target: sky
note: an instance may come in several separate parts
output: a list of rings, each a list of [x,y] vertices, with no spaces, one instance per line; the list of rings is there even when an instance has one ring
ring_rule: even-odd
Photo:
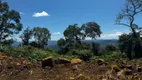
[[[23,25],[23,30],[28,27],[29,27],[32,29],[34,27],[40,26],[38,27],[44,27],[48,28],[51,34],[51,40],[57,40],[63,37],[63,34],[64,30],[69,26],[67,25],[76,24],[76,23],[80,26],[85,23],[93,21],[97,23],[101,26],[101,30],[103,33],[100,38],[96,38],[99,39],[117,39],[119,35],[123,34],[121,33],[126,33],[130,32],[130,29],[124,26],[115,25],[115,20],[117,15],[121,10],[124,6],[125,0],[2,0],[8,2],[10,9],[13,9],[19,12],[20,12],[21,18],[21,22]],[[135,22],[140,26],[142,26],[142,23],[140,22],[142,17],[142,14],[138,15]],[[22,33],[23,32],[19,33],[22,34]]]

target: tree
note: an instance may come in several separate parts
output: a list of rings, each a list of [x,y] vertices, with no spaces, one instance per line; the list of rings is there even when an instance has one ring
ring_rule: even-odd
[[[34,27],[33,32],[34,37],[37,44],[38,44],[39,48],[44,48],[45,45],[48,45],[48,41],[51,39],[51,35],[49,30],[46,28]]]
[[[24,31],[22,35],[19,37],[22,39],[23,45],[29,45],[29,40],[31,39],[32,35],[32,30],[31,30],[27,27]]]
[[[81,30],[84,30],[85,37],[91,37],[92,39],[96,39],[98,36],[99,38],[102,32],[100,29],[100,25],[99,25],[95,22],[89,22],[85,24],[83,24],[81,28],[83,29]],[[96,43],[92,42],[92,51],[94,55],[98,55],[99,53],[99,43]]]
[[[124,34],[120,36],[119,37],[119,41],[118,39],[119,44],[119,48],[121,52],[122,53],[126,53],[127,56],[131,61],[132,57],[132,53],[134,45],[132,41],[134,41],[132,39],[132,35],[128,34]]]
[[[20,16],[19,12],[18,12],[14,10],[9,10],[9,6],[7,2],[3,2],[0,0],[0,44],[2,42],[11,35],[16,34],[20,33],[18,32],[22,30],[22,24],[20,22],[21,17]]]
[[[108,44],[105,48],[106,51],[116,51],[117,50],[116,46],[112,45],[113,44]]]
[[[60,49],[63,49],[66,44],[66,43],[65,39],[62,38],[58,40],[57,43]]]
[[[64,54],[68,52],[69,49],[68,48],[66,45],[67,43],[65,39],[62,38],[58,40],[57,43],[60,49],[59,52],[60,54]]]
[[[134,23],[136,15],[140,14],[141,12],[142,14],[142,4],[140,4],[140,0],[126,0],[125,6],[124,10],[123,8],[122,10],[118,15],[116,19],[116,24],[126,26],[130,28],[132,32],[132,34],[128,36],[132,36],[131,37],[130,39],[129,37],[128,44],[129,45],[127,49],[128,50],[130,51],[126,51],[130,53],[128,54],[131,55],[133,50],[137,56],[138,57],[142,56],[142,54],[140,54],[142,51],[141,47],[142,49],[142,47],[140,43],[140,36],[137,34],[136,29],[139,29],[139,26],[138,25]],[[134,49],[132,50],[130,50],[132,46],[134,46]],[[121,38],[120,36],[119,40]],[[128,49],[129,47],[130,49]]]
[[[33,41],[31,43],[30,41],[30,46],[37,48],[39,47],[37,43],[38,42]]]
[[[89,22],[87,23],[82,25],[82,30],[84,30],[85,36],[86,37],[91,37],[93,39],[97,39],[95,38],[100,37],[101,33],[102,33],[100,29],[100,26],[95,22]]]
[[[99,55],[100,45],[100,44],[96,42],[92,42],[92,47],[93,55],[98,56]]]
[[[14,43],[14,40],[12,39],[6,39],[8,40],[4,40],[1,44],[7,45],[10,46]]]
[[[65,39],[69,47],[71,47],[75,48],[75,43],[79,43],[81,46],[81,40],[85,39],[84,35],[81,31],[81,28],[77,26],[79,25],[75,24],[73,25],[69,25],[69,27],[65,30],[63,34],[64,34]]]
[[[137,28],[138,30],[138,25],[137,25],[134,23],[136,15],[139,15],[137,14],[142,13],[142,4],[138,3],[141,1],[139,0],[126,0],[125,6],[124,10],[123,8],[122,10],[118,15],[116,19],[116,24],[126,26],[130,28],[132,32],[134,37],[137,37],[136,30]],[[124,21],[125,20],[127,21]]]

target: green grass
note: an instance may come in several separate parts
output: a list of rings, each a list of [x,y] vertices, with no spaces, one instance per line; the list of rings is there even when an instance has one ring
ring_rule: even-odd
[[[66,58],[71,60],[73,58],[79,58],[86,61],[89,60],[90,60],[90,58],[94,60],[94,59],[98,59],[101,58],[107,61],[112,61],[118,59],[122,59],[122,57],[126,57],[127,56],[123,55],[118,51],[111,51],[107,52],[105,51],[99,56],[92,56],[91,52],[92,53],[90,50],[73,50],[69,51],[66,55],[62,55],[57,53],[56,50],[50,49],[43,49],[35,48],[30,46],[26,46],[12,47],[8,46],[0,45],[0,49],[1,47],[4,51],[4,54],[8,56],[19,57],[23,57],[30,60],[41,60],[50,56],[52,56],[54,58]],[[142,57],[141,59],[138,60],[142,61]]]
[[[8,56],[19,57],[23,57],[30,60],[41,60],[50,56],[52,56],[54,58],[60,58],[58,57],[63,58],[72,59],[73,58],[77,58],[77,56],[71,55],[61,55],[56,52],[56,50],[50,49],[42,49],[36,48],[29,46],[24,46],[14,47],[6,46],[2,46],[4,50],[4,54]]]
[[[118,51],[111,51],[113,52],[103,53],[103,55],[97,56],[93,56],[92,59],[94,59],[92,60],[101,58],[107,61],[112,61],[118,59],[122,59],[123,55]]]

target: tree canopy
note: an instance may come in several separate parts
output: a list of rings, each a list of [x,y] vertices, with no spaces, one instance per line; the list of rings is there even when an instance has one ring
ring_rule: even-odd
[[[99,25],[95,22],[89,22],[85,24],[83,24],[81,28],[83,29],[86,36],[87,37],[91,37],[93,39],[97,39],[95,38],[100,37],[101,33],[102,33],[100,29],[100,25]]]
[[[24,30],[23,34],[19,37],[22,39],[23,45],[29,45],[29,40],[31,39],[32,35],[32,30],[28,29],[30,28],[28,27]]]
[[[44,45],[48,45],[48,41],[51,39],[51,35],[49,30],[47,28],[35,27],[34,26],[33,33],[35,40],[40,48],[44,48]]]
[[[19,12],[18,12],[14,10],[10,10],[9,7],[8,3],[7,2],[3,2],[0,0],[0,42],[2,42],[11,35],[16,34],[20,33],[18,32],[22,30],[22,24],[20,22],[21,17],[20,16]]]

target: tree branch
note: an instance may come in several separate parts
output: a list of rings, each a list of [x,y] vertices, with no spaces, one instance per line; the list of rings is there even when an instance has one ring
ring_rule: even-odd
[[[130,27],[130,25],[123,23],[116,23],[117,25],[121,25]]]

